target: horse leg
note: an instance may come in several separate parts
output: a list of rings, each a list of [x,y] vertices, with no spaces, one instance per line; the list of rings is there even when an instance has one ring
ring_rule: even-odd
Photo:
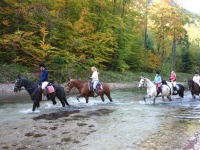
[[[106,101],[105,100],[103,94],[100,95],[102,102]]]
[[[110,93],[105,93],[108,98],[110,101],[111,103],[113,101],[111,97]]]
[[[145,104],[146,102],[146,97],[143,97]]]
[[[88,103],[88,99],[90,98],[86,97],[85,96],[86,102],[87,103]]]
[[[79,96],[81,95],[77,96],[77,101],[80,102],[79,98],[82,96]]]
[[[53,98],[51,98],[51,100],[54,106],[55,104],[56,106],[57,101],[56,103],[55,97]]]
[[[171,96],[169,94],[167,97],[169,100],[170,101],[172,101]]]
[[[162,101],[165,101],[164,96],[162,96]]]
[[[35,100],[33,104],[32,112],[33,111],[34,112],[36,108],[37,106],[37,109],[40,105],[39,106],[39,101]]]
[[[156,97],[154,97],[153,100],[153,105],[155,105],[155,101]]]
[[[67,97],[63,97],[63,99],[66,105],[70,106],[66,98]]]

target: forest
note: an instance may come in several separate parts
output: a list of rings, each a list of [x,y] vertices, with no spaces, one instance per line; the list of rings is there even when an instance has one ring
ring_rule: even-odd
[[[0,71],[6,76],[5,71],[8,75],[14,73],[9,71],[13,67],[25,72],[36,72],[39,62],[44,62],[52,74],[57,74],[57,76],[65,76],[74,74],[78,77],[83,76],[85,72],[88,72],[92,66],[96,66],[99,70],[117,72],[144,72],[151,73],[157,70],[164,72],[171,72],[171,70],[184,73],[192,73],[195,71],[200,71],[200,54],[199,50],[200,46],[200,29],[199,16],[188,11],[182,8],[178,4],[171,0],[98,0],[1,0],[0,5]]]

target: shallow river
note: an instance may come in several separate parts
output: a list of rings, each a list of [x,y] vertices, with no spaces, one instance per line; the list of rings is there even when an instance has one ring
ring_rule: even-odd
[[[200,102],[198,99],[194,100],[189,91],[185,91],[185,98],[179,98],[179,96],[172,96],[173,101],[169,102],[167,99],[163,102],[161,98],[156,98],[156,103],[154,106],[151,99],[144,103],[142,97],[146,94],[146,89],[124,89],[122,90],[112,90],[111,95],[113,99],[112,103],[106,98],[104,104],[99,98],[89,98],[89,104],[85,104],[85,99],[81,98],[79,103],[76,99],[74,94],[67,95],[68,101],[71,105],[70,107],[62,108],[58,99],[56,106],[52,105],[51,101],[42,101],[41,104],[40,109],[33,113],[32,112],[32,103],[29,96],[26,91],[14,94],[3,93],[0,97],[0,149],[34,150],[36,149],[67,150],[180,150],[184,148],[188,140],[195,135],[193,134],[200,129]]]

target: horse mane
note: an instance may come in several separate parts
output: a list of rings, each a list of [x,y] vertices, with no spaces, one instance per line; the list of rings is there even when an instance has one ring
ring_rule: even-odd
[[[151,84],[153,84],[153,82],[149,79],[145,77],[146,81],[150,83]]]
[[[25,78],[21,78],[27,85],[28,88],[31,88],[36,86],[38,84],[31,81],[30,80]]]
[[[86,83],[88,81],[84,81],[79,79],[70,79],[70,82],[78,82],[82,84]]]

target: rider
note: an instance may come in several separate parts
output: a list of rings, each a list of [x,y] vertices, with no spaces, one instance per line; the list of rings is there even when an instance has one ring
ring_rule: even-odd
[[[38,82],[39,86],[40,84],[44,95],[45,96],[47,96],[47,92],[46,88],[49,83],[48,74],[48,70],[46,68],[44,63],[40,63],[39,66],[41,71],[40,80]]]
[[[156,84],[157,94],[158,95],[161,91],[162,80],[160,74],[159,70],[158,72],[157,70],[156,75],[153,82]]]
[[[91,67],[91,69],[93,73],[91,79],[92,77],[93,85],[94,95],[95,97],[98,96],[98,92],[96,87],[99,82],[98,73],[96,67],[92,66],[94,67]]]
[[[169,79],[171,82],[173,86],[174,91],[175,95],[177,93],[176,84],[176,79],[177,79],[175,71],[173,71],[172,70],[171,75]]]
[[[193,77],[193,81],[199,85],[200,87],[200,77],[198,72],[195,72],[195,76]]]

